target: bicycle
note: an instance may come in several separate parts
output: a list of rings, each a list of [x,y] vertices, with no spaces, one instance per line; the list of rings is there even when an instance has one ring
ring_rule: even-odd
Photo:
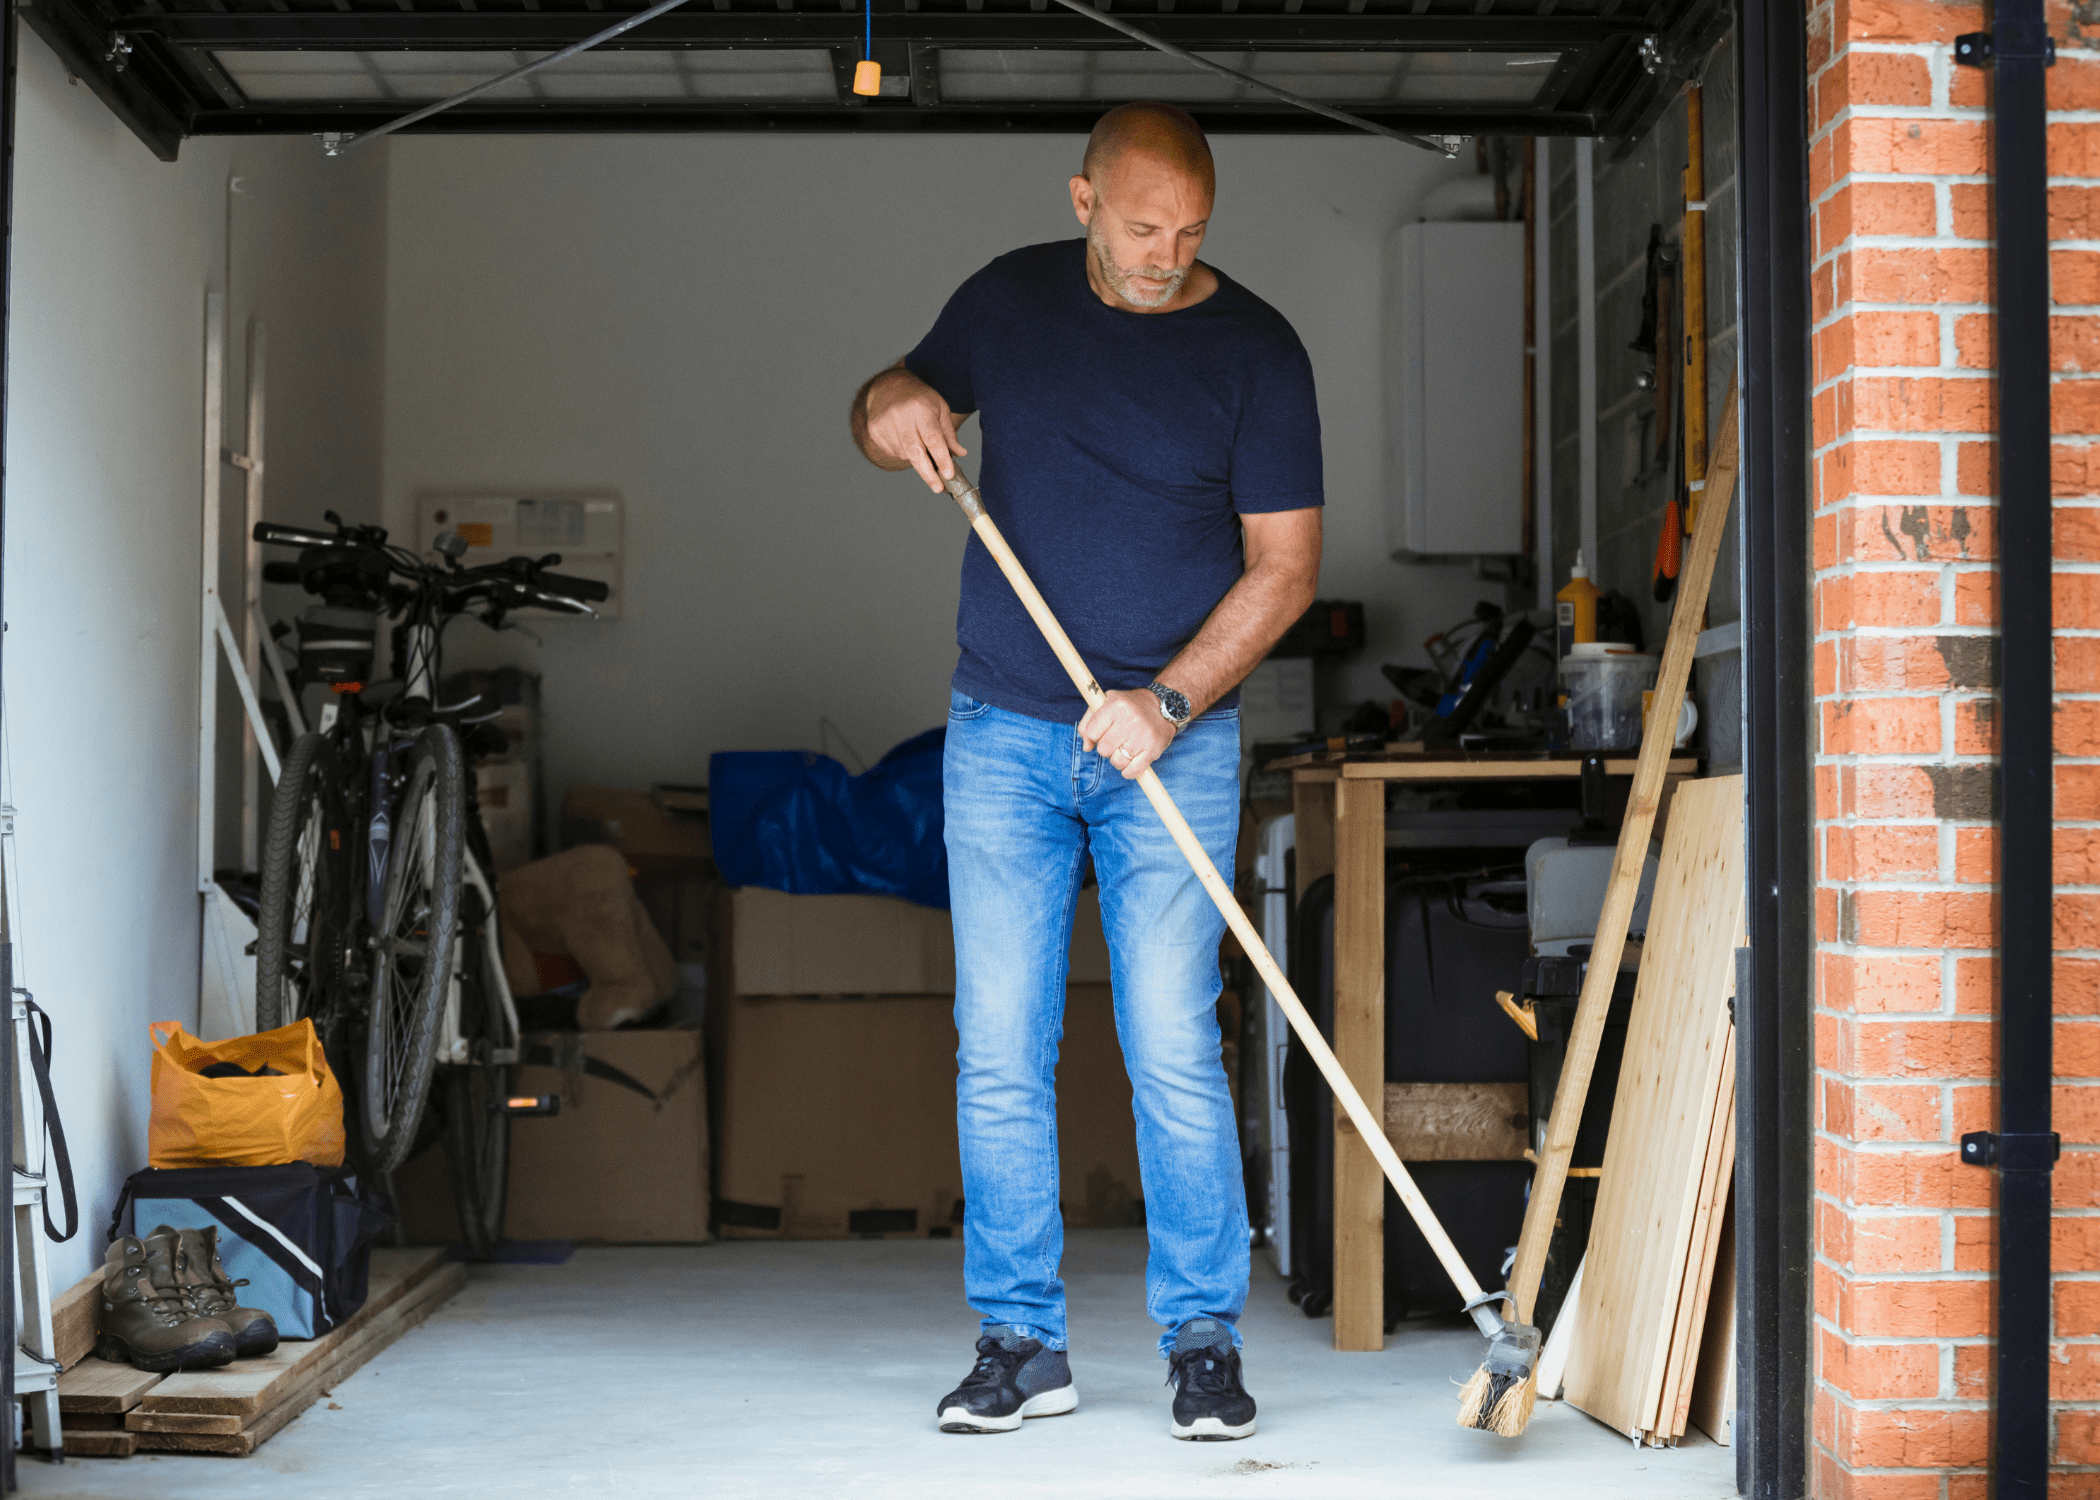
[[[388,1175],[427,1141],[429,1093],[443,1064],[438,1117],[468,1253],[485,1259],[501,1236],[507,1183],[511,1071],[519,1061],[518,1007],[503,973],[492,861],[474,793],[473,761],[504,747],[494,705],[438,703],[443,628],[467,613],[500,630],[511,612],[531,605],[584,616],[610,592],[602,583],[548,572],[559,555],[462,568],[467,543],[454,531],[439,535],[434,564],[386,540],[384,527],[348,525],[329,511],[333,532],[265,522],[254,527],[257,542],[301,548],[295,562],[268,564],[266,579],[297,583],[320,600],[297,623],[299,659],[293,690],[318,682],[332,689],[316,728],[297,737],[284,757],[264,840],[256,952],[258,1029],[312,1017],[331,1058],[347,1068],[359,1158],[367,1170]],[[390,631],[391,678],[373,682],[380,625],[395,620]]]

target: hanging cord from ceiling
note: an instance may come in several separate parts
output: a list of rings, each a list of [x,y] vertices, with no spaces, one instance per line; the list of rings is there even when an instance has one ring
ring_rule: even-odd
[[[1057,0],[1060,5],[1172,57],[1236,81],[1263,94],[1358,129],[1453,158],[1468,137],[1461,135],[1419,136],[1402,132],[1303,96],[1211,61],[1078,0]]]

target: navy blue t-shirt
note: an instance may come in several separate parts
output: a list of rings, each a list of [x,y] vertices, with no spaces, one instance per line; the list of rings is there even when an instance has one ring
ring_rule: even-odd
[[[979,485],[990,514],[1104,689],[1143,688],[1186,645],[1244,570],[1239,514],[1312,508],[1323,504],[1320,435],[1310,360],[1280,313],[1219,271],[1217,291],[1192,307],[1169,313],[1122,312],[1103,303],[1087,282],[1084,239],[1027,247],[996,259],[962,285],[905,363],[958,413],[978,412],[984,437]],[[1076,723],[1084,702],[982,543],[972,534],[963,560],[955,689],[1018,714]]]

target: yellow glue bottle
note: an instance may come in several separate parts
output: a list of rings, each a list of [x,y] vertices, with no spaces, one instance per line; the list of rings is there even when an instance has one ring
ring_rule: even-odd
[[[1597,603],[1602,591],[1591,582],[1582,552],[1578,550],[1571,572],[1571,581],[1556,594],[1556,619],[1559,657],[1567,658],[1575,644],[1595,642]]]

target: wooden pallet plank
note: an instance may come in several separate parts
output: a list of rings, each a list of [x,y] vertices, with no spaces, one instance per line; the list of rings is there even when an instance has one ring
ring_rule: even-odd
[[[1743,926],[1743,784],[1739,775],[1687,783],[1678,793],[1655,884],[1647,941],[1631,1016],[1589,1245],[1580,1313],[1584,1335],[1571,1352],[1564,1383],[1567,1400],[1620,1432],[1634,1437],[1655,1425],[1713,1125],[1726,1039],[1726,1003]]]
[[[352,1338],[330,1349],[327,1360],[306,1369],[267,1411],[252,1413],[134,1410],[127,1415],[126,1426],[132,1431],[228,1435],[250,1429],[287,1400],[296,1400],[308,1387],[321,1388],[367,1361],[377,1346],[374,1341],[420,1322],[466,1283],[465,1268],[450,1264],[412,1290],[377,1319],[362,1326]]]
[[[63,1449],[66,1457],[92,1457],[127,1458],[133,1455],[137,1447],[137,1435],[122,1429],[106,1431],[76,1431],[68,1426],[63,1429]]]
[[[101,1299],[102,1274],[97,1271],[54,1298],[52,1309],[55,1357],[63,1369],[70,1369],[88,1356],[98,1336]]]
[[[141,1399],[140,1408],[151,1411],[252,1415],[270,1409],[306,1374],[324,1365],[334,1352],[446,1264],[446,1252],[436,1246],[402,1250],[388,1249],[373,1252],[366,1304],[351,1319],[317,1340],[282,1343],[271,1355],[258,1359],[238,1360],[217,1370],[184,1372],[169,1376]]]
[[[143,1395],[165,1378],[160,1374],[140,1371],[127,1364],[89,1358],[63,1373],[57,1383],[62,1418],[91,1414],[120,1415],[136,1406]]]
[[[312,1371],[269,1410],[259,1413],[237,1433],[218,1433],[136,1430],[132,1432],[141,1451],[202,1453],[246,1457],[331,1390],[422,1322],[467,1283],[465,1267],[453,1264],[441,1270],[428,1290],[398,1310],[398,1314],[366,1329],[361,1337],[320,1368]],[[126,1421],[136,1423],[145,1414],[134,1412]]]
[[[1386,1135],[1402,1161],[1522,1160],[1528,1133],[1528,1086],[1523,1083],[1386,1083],[1384,1121]]]

